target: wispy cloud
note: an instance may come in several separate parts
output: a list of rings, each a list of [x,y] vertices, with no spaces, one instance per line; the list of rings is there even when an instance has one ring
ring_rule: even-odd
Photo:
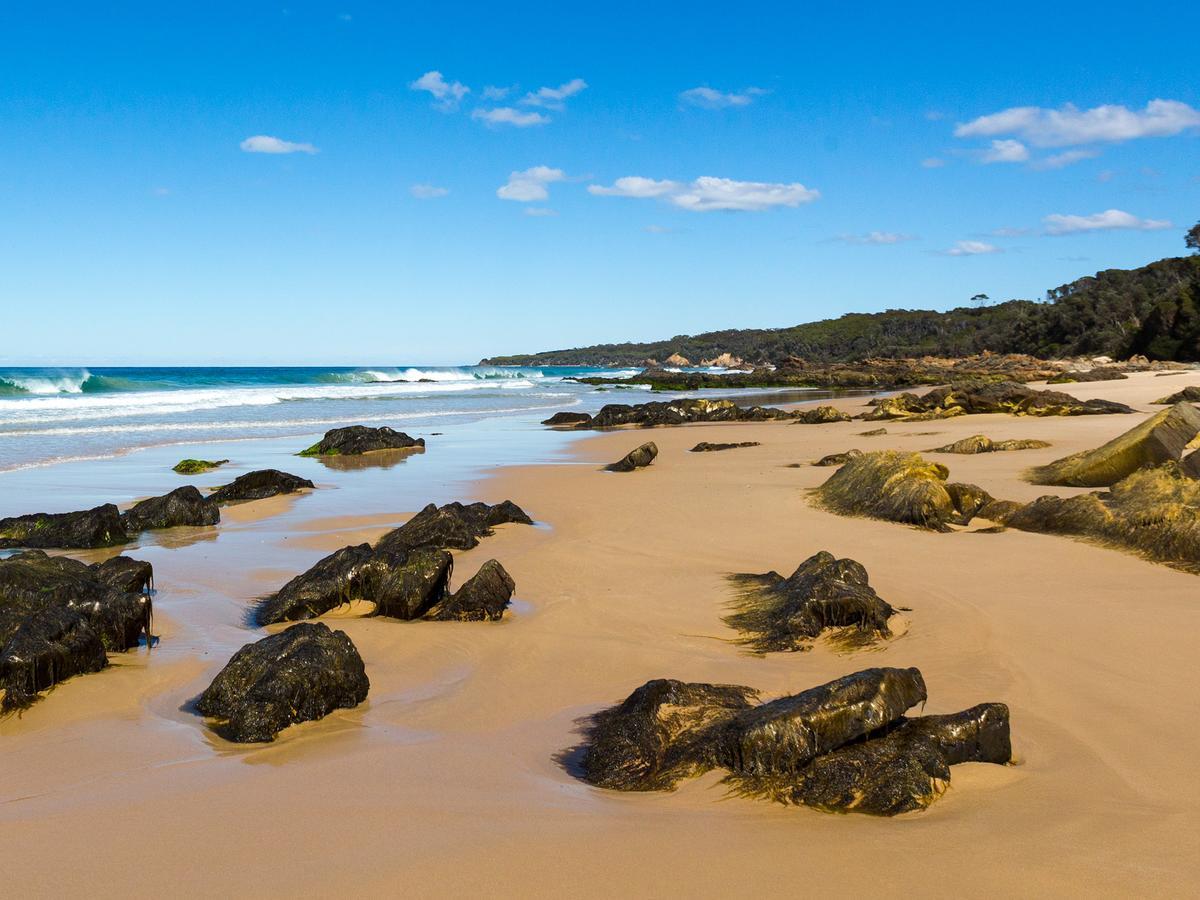
[[[311,154],[316,154],[319,150],[310,143],[302,143],[287,141],[276,137],[264,135],[255,135],[247,138],[240,143],[240,149],[249,153],[280,154],[302,153]]]
[[[542,125],[549,123],[551,118],[539,112],[518,110],[512,107],[499,107],[491,109],[478,108],[472,111],[471,117],[492,126],[499,125],[509,125],[520,128]]]
[[[952,247],[940,252],[944,255],[958,257],[1002,253],[1002,249],[986,242],[971,240],[963,240],[958,242]]]
[[[1032,168],[1040,170],[1051,170],[1060,169],[1083,160],[1099,157],[1099,151],[1086,149],[1076,149],[1067,151],[1042,158],[1031,163]]]
[[[639,176],[627,176],[618,179],[610,186],[590,185],[587,191],[598,196],[614,196],[641,199],[663,199],[680,208],[697,212],[726,210],[733,211],[761,211],[776,207],[793,207],[816,200],[821,195],[799,183],[779,183],[747,182],[709,176],[703,176],[690,182],[651,179]]]
[[[1122,105],[1104,105],[1082,111],[1070,103],[1055,110],[1031,106],[1010,108],[957,125],[954,134],[959,137],[990,137],[1006,135],[1018,136],[1037,147],[1055,147],[1107,142],[1118,142],[1141,138],[1172,136],[1200,125],[1200,111],[1180,101],[1156,99],[1149,102],[1143,110],[1132,110]]]
[[[723,92],[707,86],[700,86],[683,91],[679,96],[681,101],[689,105],[710,109],[718,109],[749,106],[753,101],[754,97],[767,93],[765,89],[754,87],[747,88],[739,92]]]
[[[840,235],[835,239],[845,243],[859,245],[892,245],[918,239],[915,235],[894,232],[880,231],[872,231],[862,235],[848,234]]]
[[[1028,148],[1018,140],[1004,139],[1006,140],[993,140],[989,149],[983,151],[980,157],[980,161],[986,164],[1001,163],[1018,163],[1027,161],[1029,157]]]
[[[575,78],[556,87],[541,87],[537,91],[526,94],[521,100],[522,104],[537,106],[555,110],[562,110],[564,106],[564,101],[586,89],[589,85],[581,78]]]
[[[435,199],[446,196],[449,192],[449,189],[443,187],[426,184],[413,184],[410,189],[412,196],[418,199]]]
[[[1078,215],[1054,214],[1046,216],[1043,221],[1046,226],[1046,233],[1050,235],[1060,235],[1103,230],[1160,230],[1172,227],[1171,221],[1144,219],[1119,209],[1111,209],[1091,215]]]
[[[1002,227],[992,230],[989,234],[994,237],[1003,238],[1010,238],[1022,236],[1028,234],[1031,229],[1022,227]]]
[[[510,174],[508,181],[497,190],[497,196],[501,199],[526,203],[547,200],[549,195],[547,185],[567,179],[562,169],[543,166],[532,167],[523,171],[515,171]]]
[[[447,112],[457,108],[462,99],[470,92],[470,88],[458,81],[448,82],[439,70],[431,70],[409,84],[410,90],[428,92],[435,100],[435,107]]]

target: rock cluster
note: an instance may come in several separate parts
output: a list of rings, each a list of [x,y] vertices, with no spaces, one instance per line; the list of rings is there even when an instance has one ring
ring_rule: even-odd
[[[671,401],[656,401],[640,404],[607,404],[594,416],[584,413],[563,412],[543,421],[544,425],[582,429],[596,429],[630,425],[650,427],[698,422],[760,421],[780,419],[794,419],[799,417],[798,413],[767,407],[744,408],[729,400],[682,399]]]
[[[1082,401],[1068,394],[1050,390],[1037,390],[1016,382],[963,382],[933,389],[922,395],[906,393],[874,399],[870,404],[875,407],[861,418],[871,421],[897,419],[909,421],[922,421],[942,419],[968,414],[1004,413],[1020,416],[1067,416],[1133,412],[1132,408],[1124,404],[1098,399]]]

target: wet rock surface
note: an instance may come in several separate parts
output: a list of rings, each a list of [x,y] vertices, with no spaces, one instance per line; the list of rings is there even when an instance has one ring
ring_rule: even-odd
[[[672,401],[655,401],[636,405],[620,404],[608,404],[593,416],[583,413],[559,413],[544,421],[545,425],[586,429],[597,429],[624,426],[650,427],[676,425],[698,422],[760,421],[799,418],[798,413],[767,407],[756,406],[744,408],[729,400],[681,399]]]
[[[92,566],[64,557],[51,557],[39,550],[29,550],[0,561],[0,713],[27,707],[38,698],[39,693],[72,676],[98,671],[108,665],[107,654],[135,648],[143,634],[151,642],[152,600],[140,591],[149,585],[153,573],[148,563],[118,557]]]
[[[926,686],[918,669],[877,668],[864,670],[797,694],[756,705],[757,691],[742,686],[687,683],[662,679],[645,683],[620,705],[596,714],[587,726],[580,770],[584,780],[601,787],[629,791],[670,790],[681,780],[718,767],[728,772],[728,782],[738,791],[826,810],[891,815],[923,808],[939,797],[950,779],[950,765],[971,761],[1007,764],[1011,757],[1007,708],[1002,704],[984,704],[951,716],[905,717],[905,712],[926,700]]]
[[[891,636],[887,621],[896,611],[870,587],[867,572],[861,564],[851,559],[838,559],[825,550],[806,559],[787,579],[773,571],[760,575],[741,574],[730,576],[740,595],[734,604],[736,612],[725,618],[726,623],[744,634],[743,642],[758,652],[807,650],[813,641],[829,630],[838,630],[846,643],[863,644]]]
[[[89,510],[53,514],[39,513],[0,519],[0,548],[17,547],[40,548],[99,548],[127,543],[130,539],[117,507],[112,504],[104,504]]]
[[[217,460],[215,461],[190,458],[179,461],[173,468],[173,472],[183,475],[202,474],[213,470],[228,463],[228,459]]]
[[[760,446],[760,442],[754,441],[746,441],[744,442],[719,443],[701,442],[692,447],[689,452],[712,452],[751,447]]]
[[[577,413],[564,411],[555,414],[549,418],[540,423],[544,425],[556,427],[566,427],[585,426],[590,424],[592,420],[592,416],[587,413]]]
[[[298,455],[307,456],[357,455],[385,450],[410,449],[424,449],[425,441],[421,438],[415,438],[386,426],[374,427],[358,425],[329,430],[322,440],[303,451]]]
[[[165,495],[151,498],[136,503],[121,516],[127,533],[135,534],[144,530],[169,528],[180,526],[202,526],[218,524],[220,517],[219,509],[216,503],[203,496],[195,486],[187,485],[176,489]]]
[[[212,492],[207,499],[215,503],[266,499],[277,495],[288,494],[304,489],[313,489],[315,486],[312,481],[275,469],[264,469],[250,472],[238,477],[232,482]]]
[[[239,742],[270,742],[288,725],[320,719],[337,709],[354,707],[366,699],[370,686],[360,654],[348,636],[321,623],[301,623],[239,649],[195,703],[201,715],[220,720],[214,729],[228,740]]]
[[[477,573],[452,594],[447,595],[429,611],[425,618],[436,621],[499,621],[510,602],[515,589],[515,583],[509,574],[498,561],[493,559],[484,563]]]
[[[430,503],[405,524],[385,535],[379,542],[378,547],[384,550],[411,550],[424,547],[462,549],[470,549],[478,545],[480,538],[491,535],[495,526],[508,523],[533,524],[532,519],[518,506],[509,500],[493,505],[482,503],[463,504],[454,502],[438,507]]]
[[[649,466],[658,455],[658,449],[655,443],[648,442],[631,451],[621,459],[605,467],[607,471],[618,472],[630,472],[638,468]]]

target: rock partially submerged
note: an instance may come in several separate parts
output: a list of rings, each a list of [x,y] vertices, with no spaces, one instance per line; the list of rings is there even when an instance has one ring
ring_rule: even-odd
[[[104,504],[89,510],[52,514],[40,513],[0,519],[0,548],[15,547],[42,548],[100,548],[126,543],[130,540],[117,507],[112,504]]]
[[[844,515],[868,516],[938,530],[946,530],[948,523],[958,514],[945,485],[949,472],[942,464],[926,462],[919,454],[889,450],[866,453],[848,460],[814,493],[818,503],[831,511]]]
[[[39,693],[74,675],[96,672],[108,665],[107,654],[135,648],[143,634],[151,643],[152,600],[140,591],[148,586],[153,575],[149,564],[120,557],[92,566],[64,557],[51,557],[39,550],[29,550],[0,561],[0,713],[27,707],[37,699]]]
[[[773,571],[762,575],[732,575],[731,579],[741,593],[734,605],[736,612],[725,619],[726,623],[743,633],[745,644],[760,652],[805,650],[827,630],[837,630],[846,642],[862,645],[891,635],[887,621],[896,611],[870,587],[865,567],[851,559],[838,559],[825,550],[806,559],[787,579]]]
[[[970,761],[1006,764],[1011,758],[1007,707],[989,703],[951,716],[905,717],[905,712],[926,699],[926,686],[918,669],[877,668],[864,670],[801,693],[754,706],[758,693],[748,687],[687,683],[662,679],[646,683],[619,705],[594,715],[586,731],[581,773],[586,781],[601,787],[629,791],[671,790],[681,780],[717,768],[725,769],[736,790],[827,810],[889,815],[925,808],[944,792],[953,764]]]
[[[303,456],[358,455],[385,450],[408,449],[424,449],[425,441],[421,438],[415,438],[386,426],[374,427],[357,425],[329,430],[322,440],[297,454]]]
[[[1166,410],[1160,411],[1132,429],[1094,450],[1074,454],[1030,471],[1029,478],[1036,484],[1091,487],[1112,485],[1141,468],[1181,460],[1186,448],[1200,433],[1200,410],[1182,400]]]
[[[268,742],[289,725],[322,718],[336,709],[354,707],[366,699],[370,686],[361,657],[349,637],[343,631],[333,631],[322,623],[302,623],[240,648],[200,697],[195,706],[202,715],[221,720],[215,731],[233,742]]]
[[[986,383],[967,382],[934,389],[922,395],[904,393],[871,401],[873,409],[861,417],[865,420],[890,420],[923,421],[941,419],[968,414],[1004,413],[1020,416],[1067,416],[1133,412],[1132,408],[1124,404],[1098,399],[1082,401],[1068,394],[1050,390],[1039,390],[1013,382]]]
[[[619,461],[612,463],[605,467],[607,471],[620,472],[630,472],[637,468],[649,466],[658,455],[658,448],[654,442],[648,442],[631,451]]]
[[[971,454],[1048,448],[1052,445],[1045,441],[1033,439],[1015,439],[995,441],[983,435],[974,435],[925,452],[964,454]]]
[[[690,452],[712,452],[749,447],[760,446],[760,442],[754,441],[747,441],[743,442],[719,443],[701,442],[692,447]]]
[[[316,486],[310,480],[274,469],[266,469],[253,471],[240,476],[229,484],[219,488],[209,495],[207,499],[215,503],[266,499],[277,495],[293,493],[302,489],[312,489]]]
[[[862,455],[862,451],[855,449],[851,449],[840,453],[829,454],[812,463],[813,466],[822,467],[840,466],[853,459]]]
[[[207,460],[188,458],[181,461],[174,466],[173,471],[182,475],[202,474],[213,470],[229,462],[229,460],[225,459],[213,461]]]
[[[555,414],[546,420],[543,420],[541,424],[554,427],[573,427],[590,425],[592,418],[591,414],[565,411]]]
[[[150,498],[136,503],[121,516],[127,533],[134,534],[144,530],[169,528],[180,526],[204,526],[217,524],[220,519],[219,509],[216,503],[202,495],[198,489],[189,484],[162,496]]]

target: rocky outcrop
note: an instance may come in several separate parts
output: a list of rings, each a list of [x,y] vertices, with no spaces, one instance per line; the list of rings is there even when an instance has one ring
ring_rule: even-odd
[[[734,606],[736,612],[724,619],[726,623],[743,633],[743,643],[759,652],[807,650],[813,641],[829,630],[837,630],[846,643],[862,644],[890,636],[888,621],[895,611],[870,588],[865,567],[851,559],[838,559],[825,550],[806,559],[787,579],[773,571],[762,575],[735,575],[730,577],[740,592]]]
[[[607,471],[620,472],[629,472],[639,468],[649,466],[654,460],[658,454],[658,448],[654,442],[648,442],[631,451],[621,459],[605,467]]]
[[[532,519],[518,506],[509,500],[493,505],[482,503],[464,504],[453,502],[440,507],[430,503],[405,524],[385,535],[378,543],[378,548],[387,552],[408,551],[422,548],[457,549],[466,550],[477,546],[480,538],[492,535],[495,526],[508,523],[532,525]]]
[[[370,687],[361,657],[349,637],[343,631],[333,631],[321,623],[302,623],[240,648],[199,698],[195,707],[202,715],[219,720],[215,731],[233,742],[268,742],[289,725],[320,719],[339,708],[352,708],[365,700]]]
[[[751,447],[760,446],[760,442],[754,441],[747,441],[743,442],[721,443],[700,442],[691,448],[690,452],[712,452]]]
[[[591,425],[592,417],[590,414],[564,411],[555,414],[546,420],[543,420],[541,424],[554,427],[574,427]]]
[[[189,458],[181,461],[174,466],[173,471],[182,475],[202,474],[213,470],[228,463],[228,459],[218,460],[214,461]]]
[[[121,516],[127,533],[135,534],[144,530],[161,529],[182,526],[204,526],[217,524],[220,519],[219,509],[216,503],[202,495],[196,487],[188,485],[176,489],[165,495],[151,498],[136,503]]]
[[[1180,402],[1185,402],[1195,404],[1200,404],[1200,385],[1189,385],[1176,393],[1159,399],[1153,402],[1156,405],[1173,405]]]
[[[140,590],[148,585],[152,574],[148,563],[118,557],[92,567],[66,557],[50,557],[40,550],[29,550],[0,561],[0,713],[29,706],[41,692],[73,676],[98,671],[108,665],[107,654],[135,648],[143,634],[151,643],[152,600]]]
[[[687,367],[691,365],[691,362],[685,357],[677,353],[671,353],[664,361],[665,365],[680,367]]]
[[[0,548],[13,547],[44,548],[99,548],[127,543],[130,539],[117,507],[112,504],[104,504],[89,510],[52,514],[40,513],[0,519]]]
[[[1120,368],[1109,365],[1083,370],[1068,370],[1046,380],[1048,384],[1072,383],[1077,382],[1081,383],[1119,380],[1125,380],[1129,377]]]
[[[838,422],[851,421],[852,416],[829,405],[823,405],[802,410],[793,414],[795,420],[794,424],[824,424]]]
[[[945,485],[949,472],[942,464],[926,462],[919,454],[896,451],[875,451],[847,460],[815,493],[816,501],[826,509],[844,515],[865,516],[945,531],[948,524],[957,514]]]
[[[1142,468],[1168,462],[1180,462],[1186,448],[1200,433],[1200,410],[1185,402],[1181,402],[1154,415],[1132,429],[1094,450],[1075,454],[1029,471],[1029,479],[1036,484],[1088,487],[1109,486]]]
[[[315,486],[312,481],[274,469],[252,471],[240,476],[229,484],[219,488],[209,495],[207,499],[216,503],[266,499],[277,495],[293,493],[303,489],[313,489]]]
[[[1044,441],[1033,439],[1015,439],[995,441],[983,435],[973,435],[944,446],[926,451],[931,452],[961,454],[972,454],[1048,448],[1051,444]]]
[[[934,389],[920,396],[910,393],[904,393],[871,401],[872,411],[862,416],[866,421],[897,419],[911,421],[924,421],[948,418],[966,414],[1004,413],[1019,416],[1067,416],[1134,412],[1128,405],[1097,399],[1081,401],[1071,395],[1056,391],[1035,389],[1013,382],[984,383],[980,382],[967,382]]]
[[[447,595],[427,612],[424,618],[436,621],[499,621],[510,602],[515,589],[515,583],[509,574],[498,561],[493,559],[484,563],[477,573],[452,594]]]
[[[582,413],[560,413],[542,422],[547,425],[585,429],[595,429],[625,426],[651,427],[686,424],[696,422],[759,421],[797,418],[799,414],[774,408],[757,406],[744,408],[729,400],[682,399],[671,401],[656,401],[640,404],[607,404],[593,416]]]
[[[877,668],[864,670],[795,695],[756,705],[757,691],[742,686],[695,684],[663,679],[647,682],[619,705],[595,715],[586,730],[581,772],[585,780],[600,787],[629,791],[671,790],[680,780],[717,768],[727,770],[729,782],[742,792],[832,811],[892,815],[924,808],[944,792],[950,778],[950,765],[971,761],[1005,764],[1011,760],[1008,711],[1004,704],[985,704],[952,716],[906,717],[905,712],[926,699],[926,686],[918,669]]]
[[[840,466],[853,459],[862,455],[862,451],[855,449],[851,449],[840,453],[829,454],[812,463],[813,466],[824,467]]]
[[[404,450],[423,449],[426,445],[424,439],[411,437],[405,433],[396,431],[389,427],[371,427],[357,425],[329,430],[321,440],[297,455],[304,456],[358,455],[385,450]]]

